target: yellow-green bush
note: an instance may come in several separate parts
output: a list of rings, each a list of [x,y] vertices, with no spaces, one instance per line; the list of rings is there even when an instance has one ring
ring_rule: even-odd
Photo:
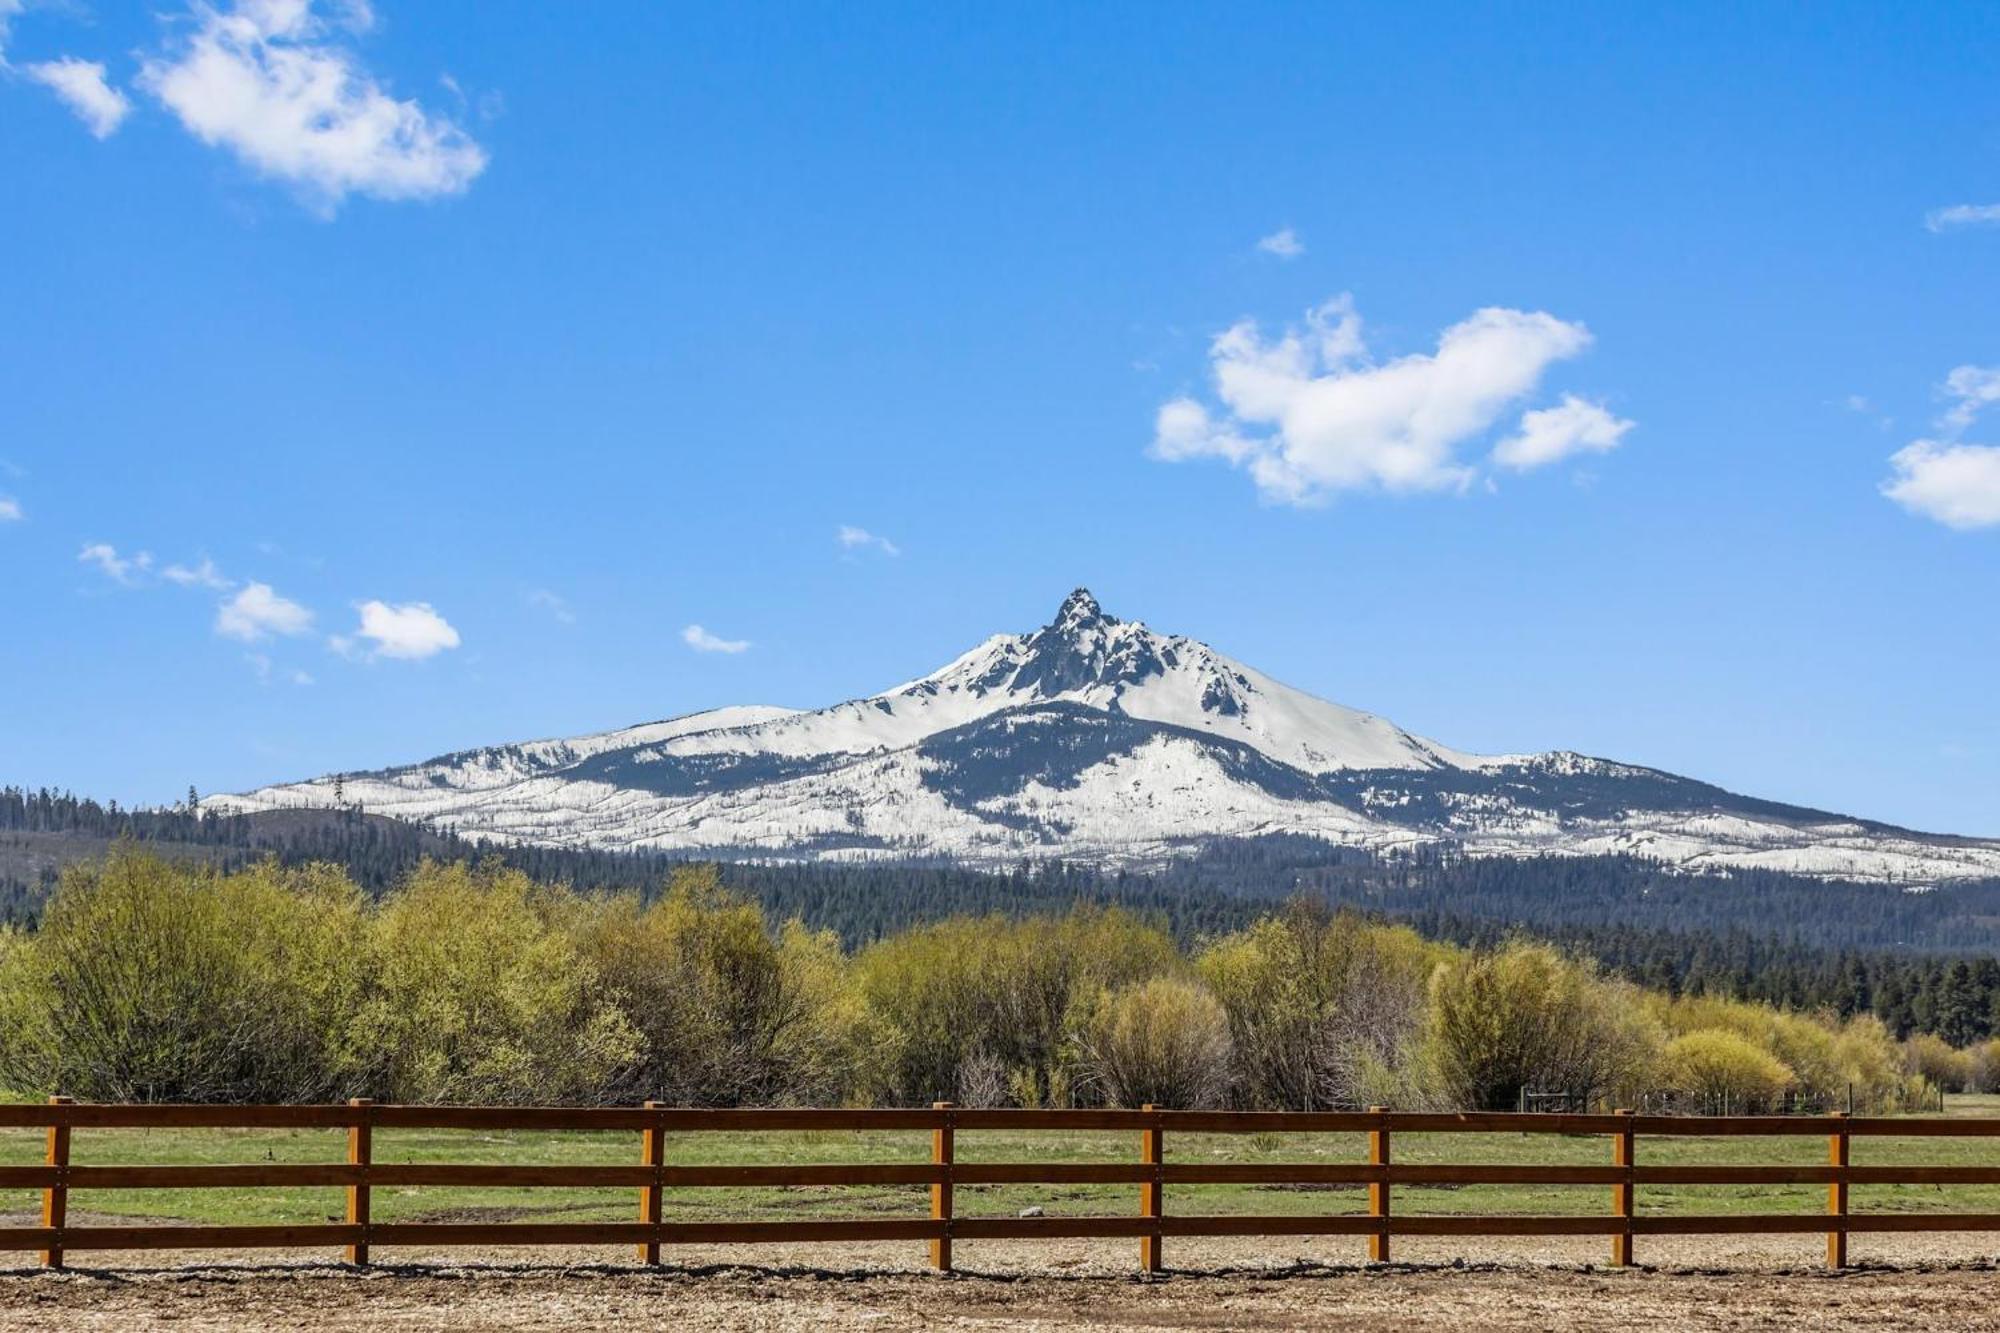
[[[35,934],[10,937],[0,963],[0,1079],[18,1090],[56,1090],[99,1100],[277,1101],[337,1097],[366,1084],[349,1028],[370,981],[363,897],[337,872],[319,866],[289,871],[266,865],[233,876],[122,851],[100,864],[67,870]]]
[[[843,987],[845,960],[833,936],[791,923],[774,937],[757,905],[725,892],[712,866],[677,871],[663,897],[644,909],[631,894],[572,901],[568,926],[604,994],[639,1035],[641,1047],[609,1091],[630,1099],[657,1098],[684,1105],[808,1104],[836,1100],[846,1093],[852,1022]]]
[[[105,1100],[294,1101],[365,1095],[404,1101],[667,1101],[699,1105],[961,1102],[1053,1106],[1100,1102],[1295,1108],[1360,1105],[1510,1108],[1525,1088],[1625,1106],[1652,1092],[1764,1110],[1799,1097],[1867,1108],[1916,1106],[1928,1091],[2000,1084],[2000,1042],[1961,1052],[1930,1036],[1899,1045],[1872,1015],[1845,1020],[1724,999],[1650,994],[1542,943],[1468,951],[1423,940],[1411,931],[1300,903],[1184,953],[1160,926],[1116,909],[1080,907],[1063,916],[958,918],[913,928],[848,956],[831,934],[769,920],[756,904],[723,889],[714,867],[682,868],[650,904],[634,893],[581,896],[498,866],[424,865],[377,903],[333,867],[260,865],[231,875],[122,848],[100,863],[70,869],[34,931],[0,930],[0,1087]]]
[[[1198,973],[1222,1003],[1229,1018],[1236,1070],[1236,1097],[1245,1105],[1274,1109],[1308,1110],[1329,1106],[1412,1102],[1417,1096],[1411,1068],[1416,1036],[1422,1026],[1429,975],[1452,951],[1425,941],[1408,928],[1383,926],[1302,903],[1211,944],[1197,958]]]
[[[901,1104],[1034,1094],[1046,1104],[1065,1104],[1075,1087],[1076,1033],[1084,1013],[1107,990],[1186,967],[1165,932],[1119,909],[1081,908],[1062,918],[960,918],[919,926],[869,946],[855,958],[852,969],[866,1055],[858,1073],[865,1098]]]
[[[1093,1085],[1111,1105],[1133,1107],[1149,1104],[1178,1109],[1218,1107],[1228,1098],[1231,1079],[1231,1045],[1229,1020],[1221,1004],[1200,983],[1179,977],[1157,976],[1101,995],[1082,1027],[1083,1064]]]
[[[1569,958],[1550,946],[1515,942],[1490,953],[1462,953],[1439,966],[1432,977],[1423,1047],[1431,1093],[1451,1105],[1491,1109],[1511,1109],[1525,1090],[1561,1092],[1585,1102],[1641,1088],[1651,1081],[1659,1047],[1658,1031],[1641,1008],[1635,988],[1604,982],[1590,964]]]
[[[1793,1073],[1785,1063],[1737,1032],[1719,1027],[1686,1033],[1668,1042],[1662,1055],[1668,1086],[1699,1100],[1707,1110],[1769,1111],[1792,1084]]]
[[[356,1046],[374,1055],[374,1083],[393,1100],[423,1102],[520,1102],[592,1099],[642,1056],[643,1040],[630,1019],[604,995],[596,973],[563,922],[567,895],[541,890],[519,872],[497,867],[425,864],[384,901],[371,920],[370,941],[375,984],[356,1021]]]

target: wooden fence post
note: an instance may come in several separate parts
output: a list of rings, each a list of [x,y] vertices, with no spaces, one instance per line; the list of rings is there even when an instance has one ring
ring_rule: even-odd
[[[1837,1229],[1827,1232],[1827,1261],[1830,1267],[1843,1270],[1848,1264],[1848,1234],[1845,1223],[1849,1210],[1849,1187],[1847,1169],[1850,1163],[1850,1134],[1845,1124],[1841,1124],[1829,1137],[1829,1164],[1838,1170],[1836,1178],[1828,1187],[1828,1213],[1839,1220]],[[1845,1112],[1834,1112],[1834,1118],[1843,1121],[1847,1118]]]
[[[955,1158],[955,1130],[954,1103],[949,1101],[933,1102],[933,1109],[939,1117],[933,1133],[933,1164],[941,1168],[942,1178],[931,1185],[931,1218],[944,1224],[944,1234],[930,1241],[931,1267],[940,1272],[950,1272],[953,1264],[951,1231],[954,1203],[951,1167]]]
[[[1158,1223],[1164,1214],[1164,1128],[1157,1118],[1159,1109],[1156,1104],[1146,1104],[1140,1109],[1147,1114],[1155,1117],[1153,1123],[1141,1131],[1141,1163],[1153,1168],[1150,1178],[1140,1184],[1140,1214],[1154,1223],[1153,1229],[1141,1238],[1140,1263],[1143,1272],[1156,1274],[1164,1270],[1163,1235]]]
[[[347,1161],[349,1165],[361,1168],[359,1179],[348,1186],[346,1220],[349,1225],[363,1228],[362,1238],[346,1247],[346,1263],[365,1267],[370,1261],[370,1248],[365,1236],[370,1222],[370,1192],[368,1168],[372,1160],[372,1115],[369,1110],[374,1104],[370,1098],[351,1098],[348,1105],[357,1112],[349,1127]]]
[[[1624,1222],[1623,1230],[1612,1237],[1612,1252],[1611,1263],[1615,1266],[1631,1266],[1633,1262],[1633,1237],[1632,1222],[1635,1212],[1634,1168],[1635,1164],[1635,1133],[1632,1127],[1632,1110],[1620,1107],[1613,1114],[1623,1118],[1623,1125],[1612,1135],[1613,1166],[1623,1169],[1624,1179],[1612,1187],[1613,1212]]]
[[[1387,1263],[1391,1255],[1390,1239],[1391,1192],[1387,1172],[1391,1162],[1391,1138],[1387,1123],[1388,1107],[1372,1106],[1369,1114],[1376,1116],[1376,1127],[1370,1133],[1370,1164],[1383,1169],[1380,1177],[1370,1182],[1369,1189],[1370,1216],[1379,1221],[1379,1229],[1369,1236],[1369,1257],[1372,1262]]]
[[[642,1163],[655,1171],[652,1182],[640,1188],[640,1222],[657,1228],[663,1220],[663,1178],[665,1131],[658,1121],[642,1129]],[[660,1264],[661,1247],[656,1234],[637,1245],[637,1257],[642,1264],[651,1266]],[[646,1100],[643,1108],[650,1111],[659,1110],[664,1104],[656,1100]]]
[[[55,1229],[57,1234],[40,1256],[44,1268],[61,1269],[65,1264],[61,1233],[66,1224],[67,1194],[66,1178],[70,1155],[71,1127],[66,1123],[54,1123],[52,1119],[47,1136],[45,1165],[57,1169],[58,1174],[55,1182],[44,1189],[42,1205],[42,1226]],[[47,1100],[50,1106],[72,1105],[72,1099],[65,1096],[52,1096]]]

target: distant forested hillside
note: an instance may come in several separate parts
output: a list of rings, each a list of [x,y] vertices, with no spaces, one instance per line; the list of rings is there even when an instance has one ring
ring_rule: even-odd
[[[1795,1007],[1878,1013],[1896,1032],[1937,1031],[1959,1046],[2000,1032],[2000,884],[1988,881],[1914,893],[1876,884],[1825,882],[1767,871],[1691,876],[1631,857],[1472,859],[1445,852],[1388,860],[1342,851],[1311,839],[1287,837],[1215,844],[1199,856],[1144,873],[1048,866],[997,874],[924,864],[723,865],[722,881],[756,899],[768,914],[834,930],[849,948],[951,915],[1056,913],[1080,902],[1115,903],[1161,921],[1184,943],[1242,928],[1282,899],[1301,896],[1412,924],[1432,939],[1483,946],[1520,931],[1556,941],[1650,987],[1674,993],[1723,994]],[[232,870],[262,860],[334,862],[367,891],[381,894],[426,860],[498,860],[540,881],[592,891],[629,887],[650,900],[683,858],[569,848],[493,847],[353,809],[224,816],[192,809],[132,811],[63,793],[0,788],[0,919],[32,923],[65,864],[99,857],[123,839],[170,857],[198,859]]]

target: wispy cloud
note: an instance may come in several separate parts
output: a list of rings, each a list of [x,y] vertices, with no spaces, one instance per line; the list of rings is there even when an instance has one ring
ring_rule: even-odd
[[[129,586],[136,583],[152,567],[153,557],[149,552],[141,551],[130,557],[121,556],[114,546],[104,543],[94,543],[84,546],[77,557],[80,562],[96,567],[101,573],[115,582]]]
[[[198,565],[190,566],[177,563],[167,565],[161,569],[160,574],[163,579],[183,587],[197,587],[220,591],[227,590],[235,586],[233,581],[225,577],[210,558],[204,556]]]
[[[902,553],[900,547],[889,539],[857,526],[843,525],[836,530],[836,540],[843,550],[874,549],[894,558]]]
[[[556,593],[547,589],[530,589],[526,595],[526,602],[531,607],[545,612],[559,623],[572,625],[576,620],[576,616],[566,600]]]
[[[416,602],[394,605],[376,599],[357,604],[359,626],[353,635],[333,635],[328,642],[335,651],[344,655],[405,660],[424,660],[461,645],[460,633],[428,603]],[[357,641],[366,641],[367,648],[360,647]]]
[[[252,581],[218,607],[215,628],[217,634],[244,642],[257,642],[276,635],[295,636],[309,632],[314,618],[312,612],[303,606],[277,593],[270,585]]]
[[[1957,228],[1990,225],[2000,225],[2000,204],[1960,204],[1934,210],[1926,216],[1925,226],[1934,233]]]
[[[1308,312],[1304,323],[1268,340],[1253,321],[1242,321],[1214,337],[1209,353],[1220,416],[1192,397],[1175,398],[1158,409],[1150,455],[1168,463],[1210,457],[1247,471],[1266,500],[1297,505],[1317,504],[1342,491],[1362,489],[1404,493],[1467,488],[1479,473],[1460,452],[1495,429],[1511,407],[1534,392],[1550,365],[1580,355],[1593,341],[1585,326],[1544,313],[1502,308],[1481,309],[1441,333],[1436,350],[1376,363],[1368,355],[1359,314],[1345,295]],[[1561,406],[1521,417],[1518,435],[1502,447],[1504,465],[1518,468],[1542,465],[1583,449],[1612,448],[1632,424],[1571,396]]]
[[[237,0],[233,3],[193,4],[191,30],[142,64],[138,85],[168,109],[199,141],[228,151],[261,175],[292,184],[317,211],[329,215],[352,193],[387,200],[425,199],[464,192],[486,166],[487,154],[460,126],[410,100],[397,100],[360,62],[345,40],[373,27],[373,11],[361,0],[334,7],[338,22],[323,16],[313,0]]]
[[[748,640],[731,640],[717,636],[698,624],[690,624],[683,629],[681,637],[688,646],[696,651],[705,653],[740,654],[752,646]]]
[[[131,103],[125,94],[109,85],[106,76],[106,67],[101,63],[66,56],[55,60],[25,65],[21,70],[28,78],[46,86],[76,114],[91,135],[101,140],[116,132],[131,110]]]
[[[1306,247],[1293,228],[1287,226],[1258,240],[1255,247],[1260,251],[1287,261],[1302,256],[1306,251]]]
[[[267,654],[256,652],[247,652],[243,658],[251,667],[260,683],[268,685],[279,675],[276,665]],[[315,683],[314,677],[302,669],[290,668],[283,671],[282,678],[292,685],[299,687],[309,686]]]
[[[1980,413],[2000,401],[2000,367],[1983,367],[1967,364],[1955,368],[1948,373],[1939,393],[1952,403],[1940,419],[1941,427],[1955,436],[1969,428]]]
[[[10,496],[0,495],[0,522],[19,522],[24,520],[25,514],[22,506],[18,500]]]

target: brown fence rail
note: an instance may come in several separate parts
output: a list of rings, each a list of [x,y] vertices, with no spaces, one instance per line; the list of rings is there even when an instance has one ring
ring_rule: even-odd
[[[489,1107],[349,1104],[304,1106],[99,1105],[54,1098],[45,1105],[0,1105],[0,1127],[47,1129],[45,1164],[0,1168],[0,1188],[42,1190],[41,1226],[0,1227],[0,1250],[39,1250],[44,1266],[62,1267],[67,1251],[342,1247],[349,1263],[368,1264],[373,1246],[632,1245],[644,1263],[659,1263],[663,1246],[706,1243],[928,1241],[933,1266],[949,1271],[955,1239],[1122,1238],[1139,1240],[1141,1267],[1161,1271],[1166,1238],[1200,1236],[1366,1236],[1370,1260],[1388,1261],[1394,1236],[1606,1236],[1613,1264],[1631,1265],[1635,1236],[1825,1233],[1829,1265],[1846,1267],[1848,1235],[1859,1232],[2000,1231],[2000,1213],[1853,1213],[1849,1186],[1885,1184],[2000,1184],[2000,1166],[1854,1166],[1850,1141],[1859,1136],[2000,1138],[2000,1119],[1847,1116],[1694,1116],[1516,1113],[1272,1113],[1141,1110],[974,1110],[939,1102],[930,1108],[881,1110]],[[68,1225],[68,1201],[73,1190],[344,1186],[347,1220],[325,1225]],[[346,1163],[243,1165],[71,1165],[73,1131],[107,1128],[345,1128],[349,1137]],[[374,1186],[632,1187],[640,1197],[631,1223],[374,1223],[369,1214]],[[640,1136],[634,1165],[378,1164],[372,1161],[373,1130],[404,1129],[600,1131]],[[667,1187],[928,1185],[930,1215],[891,1219],[674,1222],[663,1215]],[[898,1130],[930,1132],[930,1162],[775,1166],[671,1165],[664,1160],[667,1133]],[[1607,1164],[1398,1164],[1391,1153],[1397,1134],[1466,1132],[1601,1136],[1610,1142]],[[1408,1215],[1392,1209],[1393,1187],[1467,1184],[1594,1185],[1610,1189],[1609,1212],[1577,1215]],[[1197,1184],[1366,1185],[1367,1213],[1300,1216],[1186,1215],[1166,1212],[1169,1186]],[[1367,1162],[1293,1164],[1173,1162],[1167,1149],[1171,1133],[1359,1133],[1368,1136]],[[954,1185],[1024,1184],[1136,1184],[1135,1216],[961,1217],[954,1213]],[[980,1130],[1134,1132],[1139,1153],[1132,1163],[958,1163],[956,1134]],[[1824,1214],[1637,1215],[1640,1185],[1826,1184]],[[1829,1145],[1825,1165],[1639,1165],[1636,1143],[1644,1137],[1814,1136]]]

